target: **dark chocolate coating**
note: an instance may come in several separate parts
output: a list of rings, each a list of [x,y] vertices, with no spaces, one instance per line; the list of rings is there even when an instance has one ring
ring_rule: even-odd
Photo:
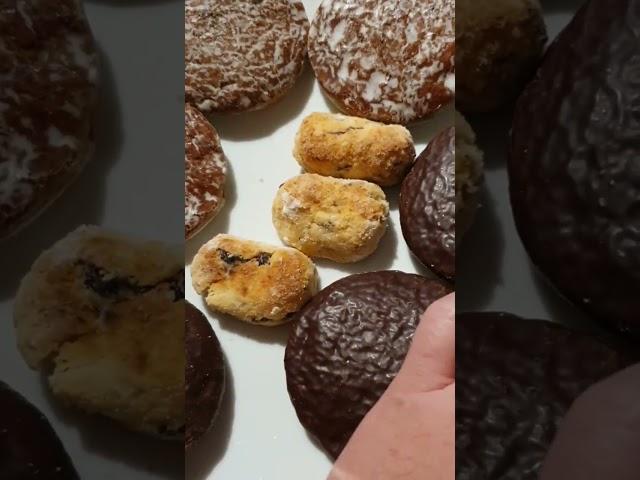
[[[225,388],[225,368],[222,350],[219,342],[208,320],[198,309],[186,301],[186,312],[185,319],[186,325],[185,340],[186,356],[187,360],[185,376],[186,384],[186,421],[185,448],[188,449],[210,430],[219,409]]]
[[[550,48],[535,78],[518,101],[512,131],[509,165],[511,204],[519,234],[533,262],[565,297],[591,314],[620,331],[640,335],[640,73],[640,43],[636,34],[640,28],[640,0],[591,0],[579,12]]]
[[[417,159],[415,165],[402,183],[399,206],[401,225],[404,238],[412,252],[423,264],[448,280],[453,280],[455,276],[455,157],[455,127],[450,127],[436,136]]]
[[[382,395],[401,367],[422,314],[431,303],[450,292],[449,287],[439,280],[430,280],[421,276],[392,271],[382,271],[353,275],[342,279],[325,288],[294,316],[295,325],[290,335],[286,349],[285,358],[288,391],[302,425],[319,440],[323,447],[334,457],[338,456],[362,419]]]
[[[590,386],[630,364],[632,360],[628,350],[612,341],[546,321],[522,319],[512,315],[500,313],[457,314],[456,321],[456,480],[537,480],[541,465],[561,420],[574,400]]]
[[[5,383],[0,382],[0,480],[75,480],[79,478],[70,459],[57,435],[43,414],[20,395],[11,389]]]

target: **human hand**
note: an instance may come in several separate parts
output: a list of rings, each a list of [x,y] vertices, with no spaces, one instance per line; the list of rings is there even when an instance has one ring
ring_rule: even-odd
[[[400,371],[385,393],[363,420],[335,464],[328,480],[434,480],[454,480],[455,471],[455,294],[451,294],[433,304],[425,313],[417,329],[410,350]]]

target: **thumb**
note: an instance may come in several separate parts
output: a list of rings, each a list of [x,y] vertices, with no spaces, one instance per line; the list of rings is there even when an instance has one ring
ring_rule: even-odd
[[[453,383],[455,376],[455,292],[432,304],[423,315],[415,334],[409,351],[400,372],[390,387],[401,392],[426,392],[441,389]]]

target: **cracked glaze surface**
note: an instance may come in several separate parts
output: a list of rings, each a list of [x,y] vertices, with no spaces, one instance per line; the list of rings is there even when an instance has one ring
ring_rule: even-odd
[[[313,298],[294,318],[295,325],[288,342],[285,355],[288,391],[302,425],[313,434],[333,457],[338,456],[362,419],[384,392],[398,372],[406,355],[421,315],[432,302],[450,292],[449,288],[439,281],[395,271],[382,271],[349,276],[330,285]]]
[[[551,47],[537,75],[518,102],[513,128],[509,167],[511,202],[518,231],[533,261],[558,289],[571,301],[620,330],[640,333],[640,157],[640,0],[593,0],[584,7]]]
[[[429,144],[427,148],[418,158],[415,165],[403,182],[400,195],[400,216],[403,235],[411,250],[422,263],[449,280],[455,278],[455,223],[456,211],[455,144],[455,127],[450,127],[435,137]]]
[[[81,4],[76,0],[62,0],[55,3],[55,8],[45,0],[26,1],[0,2],[0,143],[0,237],[10,235],[34,218],[55,199],[77,175],[89,157],[92,149],[93,124],[97,95],[98,58],[92,35]]]
[[[534,480],[538,478],[538,472],[560,422],[573,401],[591,385],[628,365],[631,360],[621,348],[615,348],[602,339],[546,321],[521,319],[512,315],[499,313],[457,314],[456,324],[456,480]]]
[[[187,100],[203,112],[218,111],[236,112],[261,108],[279,99],[291,88],[302,71],[306,50],[306,44],[309,25],[303,5],[297,0],[187,0],[185,4],[185,87]]]
[[[454,55],[455,43],[455,2],[451,0],[434,0],[427,2],[420,0],[323,0],[312,24],[309,36],[309,57],[318,79],[325,90],[340,108],[349,114],[384,122],[406,124],[428,116],[453,100],[455,88]]]
[[[187,103],[185,109],[185,238],[189,239],[215,217],[222,207],[224,202],[224,186],[227,170],[226,160],[220,143],[220,139],[217,132],[202,113]]]

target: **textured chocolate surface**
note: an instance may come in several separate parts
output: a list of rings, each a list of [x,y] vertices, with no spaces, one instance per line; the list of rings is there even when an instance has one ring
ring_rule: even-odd
[[[0,478],[4,480],[71,480],[80,479],[71,461],[59,439],[44,415],[20,395],[12,390],[5,383],[0,382]]]
[[[637,39],[640,26],[640,0],[592,0],[583,7],[550,48],[535,78],[518,102],[514,120],[509,162],[511,203],[518,231],[532,260],[560,292],[575,304],[621,331],[640,335],[640,92],[639,84],[640,44]]]
[[[295,324],[286,347],[285,362],[288,391],[302,425],[319,440],[323,447],[334,457],[338,456],[362,419],[384,392],[401,367],[422,314],[430,304],[451,291],[443,282],[392,270],[353,275],[342,279],[324,289],[294,317]]]
[[[456,204],[455,161],[455,127],[450,127],[436,136],[418,158],[414,166],[403,182],[400,194],[400,216],[403,235],[410,249],[423,264],[450,281],[455,278],[455,226]]]
[[[607,340],[569,329],[558,324],[537,320],[524,320],[513,315],[498,313],[458,314],[456,320],[456,480],[533,480],[538,478],[538,472],[560,422],[574,399],[591,385],[628,365],[631,359],[626,350]]]
[[[185,374],[186,388],[186,421],[185,448],[188,449],[202,437],[211,427],[217,414],[225,389],[225,368],[223,354],[218,340],[208,320],[198,309],[188,302],[185,303],[185,317],[186,327],[185,344],[187,361]]]

